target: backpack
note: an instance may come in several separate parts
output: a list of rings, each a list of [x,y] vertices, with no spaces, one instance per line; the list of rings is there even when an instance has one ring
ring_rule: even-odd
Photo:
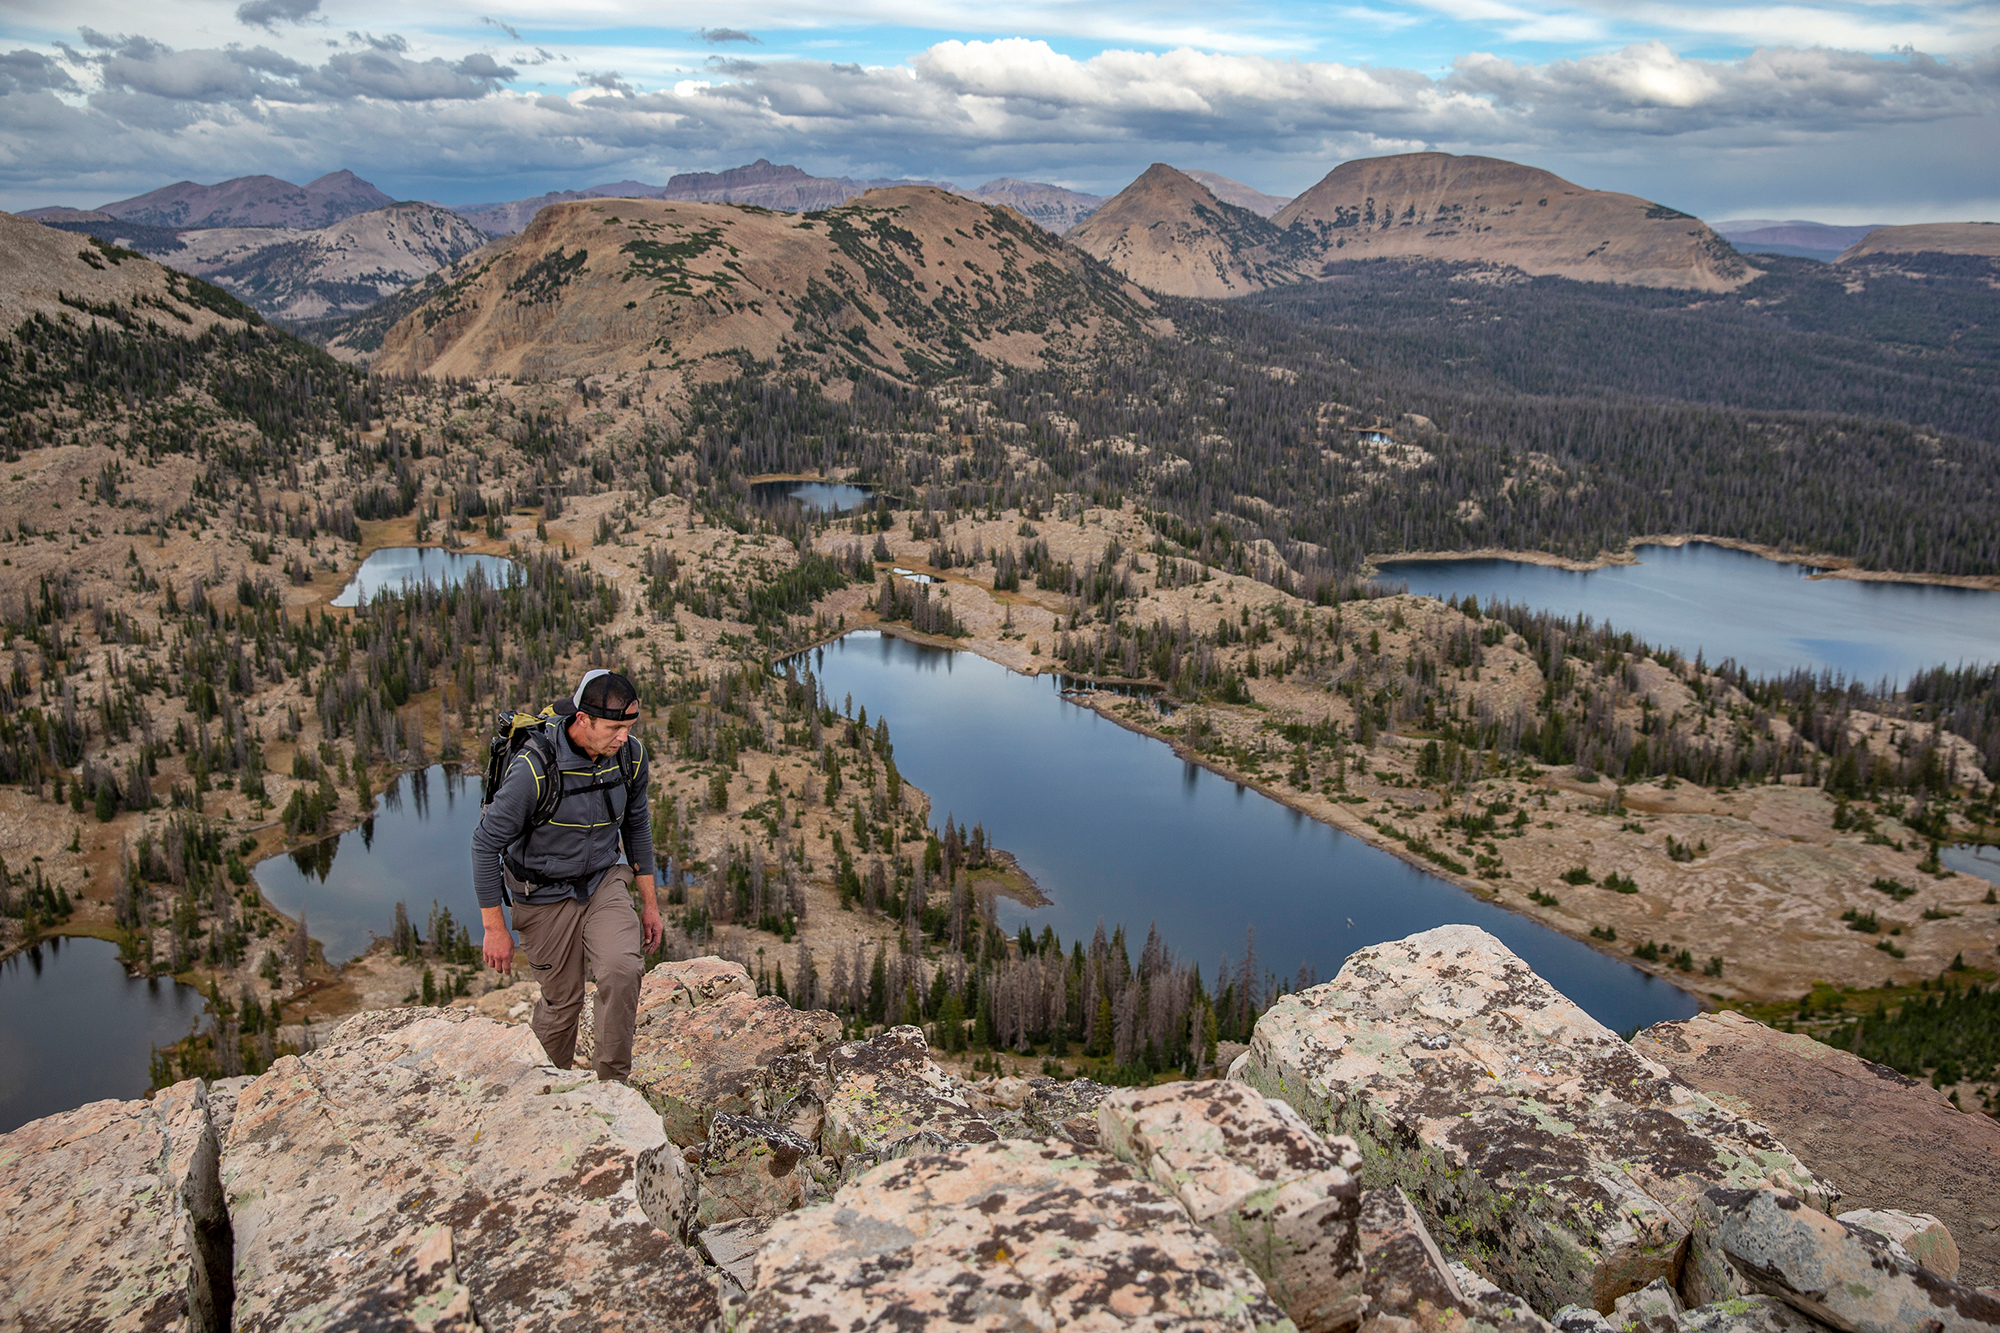
[[[530,751],[545,775],[559,775],[558,753],[554,732],[576,712],[571,700],[563,699],[534,715],[524,711],[500,710],[495,733],[489,742],[489,759],[482,783],[481,814],[492,801],[509,769],[522,750]],[[598,782],[583,786],[568,786],[559,778],[542,783],[539,798],[514,846],[519,848],[537,829],[551,821],[564,797],[596,791],[608,791],[616,782]],[[616,754],[628,801],[644,775],[644,767],[636,757],[636,748],[629,739]],[[606,794],[607,815],[611,810],[610,797]]]

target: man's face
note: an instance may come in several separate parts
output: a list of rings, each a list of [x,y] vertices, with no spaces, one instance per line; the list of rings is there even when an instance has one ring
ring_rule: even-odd
[[[603,719],[579,713],[572,719],[570,738],[577,748],[591,757],[600,759],[615,754],[624,744],[637,720],[639,713],[638,703],[634,700],[626,717],[621,720]]]

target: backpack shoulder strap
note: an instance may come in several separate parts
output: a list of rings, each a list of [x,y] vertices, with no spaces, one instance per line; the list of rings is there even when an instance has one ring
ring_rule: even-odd
[[[537,798],[523,833],[523,838],[551,820],[560,804],[564,791],[556,744],[549,732],[548,724],[544,724],[528,732],[522,744],[521,753],[529,758],[537,779]]]

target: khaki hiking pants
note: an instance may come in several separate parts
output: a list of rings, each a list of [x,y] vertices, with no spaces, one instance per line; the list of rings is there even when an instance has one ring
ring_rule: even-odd
[[[587,904],[573,899],[539,905],[515,903],[512,918],[542,993],[530,1024],[554,1067],[570,1069],[575,1052],[587,970],[595,980],[593,1067],[600,1080],[629,1078],[639,985],[643,969],[643,931],[627,890],[634,881],[633,868],[622,864],[606,872]]]

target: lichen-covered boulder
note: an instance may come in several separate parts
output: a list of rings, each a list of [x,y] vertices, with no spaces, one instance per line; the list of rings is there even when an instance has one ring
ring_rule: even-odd
[[[1671,1333],[1829,1333],[1827,1326],[1811,1319],[1775,1298],[1755,1294],[1732,1298],[1682,1311],[1671,1324]],[[1621,1326],[1614,1333],[1636,1333]]]
[[[1873,1231],[1900,1245],[1911,1259],[1942,1277],[1955,1278],[1960,1266],[1960,1256],[1949,1229],[1936,1217],[1926,1214],[1884,1209],[1856,1209],[1839,1214],[1837,1220],[1848,1225]]]
[[[1705,1186],[1777,1180],[1824,1204],[1835,1194],[1763,1127],[1724,1110],[1633,1050],[1560,994],[1487,932],[1458,924],[1355,952],[1333,982],[1282,998],[1262,1019],[1235,1076],[1268,1095],[1287,1101],[1324,1133],[1351,1135],[1361,1147],[1363,1184],[1405,1188],[1444,1247],[1545,1314],[1572,1302],[1607,1312],[1617,1297],[1678,1271],[1696,1220],[1695,1200]]]
[[[709,1139],[690,1153],[699,1187],[698,1217],[703,1226],[745,1218],[775,1216],[823,1199],[828,1192],[811,1143],[788,1129],[751,1117],[719,1114],[712,1120]]]
[[[999,1137],[990,1122],[970,1108],[960,1084],[930,1059],[923,1033],[913,1026],[893,1027],[869,1041],[841,1043],[825,1052],[825,1073],[830,1092],[825,1101],[820,1147],[825,1154],[838,1161],[867,1153],[884,1160],[891,1145],[928,1130],[947,1143],[993,1142]]]
[[[751,1282],[755,1255],[766,1233],[775,1219],[771,1217],[748,1217],[704,1228],[697,1241],[701,1251],[739,1292],[747,1290]]]
[[[1197,1224],[1234,1248],[1264,1280],[1269,1293],[1303,1333],[1328,1333],[1357,1326],[1366,1307],[1356,1223],[1360,1208],[1360,1187],[1348,1169],[1360,1163],[1350,1144],[1329,1145],[1290,1108],[1240,1084],[1206,1081],[1116,1092],[1098,1107],[1101,1144],[1177,1199]]]
[[[190,1282],[198,1257],[191,1240],[184,1191],[210,1123],[203,1086],[193,1079],[162,1091],[149,1101],[101,1101],[28,1123],[0,1137],[0,1250],[7,1276],[0,1283],[0,1326],[9,1330],[86,1328],[179,1329],[188,1303]]]
[[[1894,1210],[1935,1215],[1948,1228],[1962,1259],[1958,1280],[1976,1286],[2000,1285],[2000,1209],[1995,1209],[1992,1162],[2000,1161],[2000,1123],[1985,1115],[1964,1113],[1928,1084],[1801,1034],[1778,1032],[1740,1014],[1725,1011],[1653,1026],[1638,1034],[1632,1046],[1726,1108],[1768,1127],[1817,1172],[1840,1187],[1842,1208]]]
[[[641,1152],[635,1157],[635,1189],[642,1211],[657,1228],[684,1244],[689,1242],[698,1228],[699,1187],[694,1172],[687,1164],[679,1147],[667,1140]]]
[[[840,1036],[841,1022],[829,1012],[795,1010],[777,997],[760,997],[733,990],[695,1006],[672,999],[641,1012],[635,1031],[631,1082],[658,1110],[670,1139],[685,1147],[706,1139],[710,1119],[718,1113],[767,1117],[774,1108],[770,1068],[787,1057],[807,1055]],[[695,991],[676,982],[672,995],[683,997]]]
[[[1621,1296],[1614,1304],[1611,1321],[1616,1329],[1671,1329],[1682,1312],[1682,1304],[1674,1287],[1666,1278],[1660,1278],[1640,1289]]]
[[[1115,1330],[1265,1330],[1280,1333],[1293,1327],[1236,1253],[1193,1224],[1174,1200],[1109,1157],[1077,1155],[1064,1145],[1010,1139],[884,1163],[842,1188],[830,1204],[782,1217],[770,1227],[755,1255],[751,1292],[737,1319],[741,1333],[807,1329],[884,1330],[959,1328],[990,1330],[1062,1329],[1085,1333]]]
[[[713,956],[705,956],[685,960],[663,962],[648,971],[641,981],[637,1010],[642,1016],[660,1008],[692,1010],[733,995],[756,995],[755,982],[741,964]]]
[[[482,1333],[482,1326],[468,1290],[457,1271],[452,1228],[441,1225],[431,1227],[410,1241],[407,1261],[376,1283],[341,1301],[325,1318],[320,1327],[327,1333]]]
[[[1084,1077],[1063,1081],[1046,1078],[1030,1080],[1028,1093],[1021,1109],[1026,1128],[1033,1136],[1061,1140],[1086,1148],[1098,1147],[1097,1108],[1114,1090]]]
[[[449,1224],[457,1275],[486,1326],[513,1330],[698,1329],[720,1314],[716,1289],[697,1260],[647,1219],[636,1195],[635,1158],[664,1141],[657,1115],[628,1087],[548,1067],[533,1033],[461,1010],[405,1009],[361,1015],[342,1024],[317,1051],[282,1058],[240,1095],[221,1158],[234,1236],[235,1329],[242,1333],[318,1326],[359,1295],[394,1284],[426,1227]]]
[[[1898,1245],[1874,1231],[1848,1225],[1811,1208],[1791,1194],[1766,1187],[1753,1189],[1710,1189],[1699,1202],[1709,1231],[1749,1285],[1844,1333],[1991,1333],[2000,1328],[2000,1300],[1942,1277],[1915,1263]]]
[[[1549,1326],[1517,1299],[1443,1257],[1414,1206],[1400,1189],[1393,1187],[1363,1191],[1356,1227],[1368,1310],[1362,1333],[1547,1333]]]

